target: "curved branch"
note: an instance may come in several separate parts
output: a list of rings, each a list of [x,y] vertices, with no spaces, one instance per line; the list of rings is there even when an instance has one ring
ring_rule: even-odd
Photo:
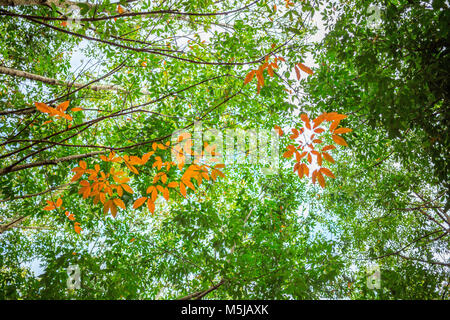
[[[177,10],[161,10],[141,12],[127,12],[120,14],[90,18],[80,18],[77,20],[84,22],[92,22],[109,20],[113,19],[137,16],[142,16],[157,15],[168,14],[182,16],[208,17],[215,16],[224,16],[245,10],[252,6],[261,0],[257,0],[243,7],[229,11],[213,13],[205,13],[185,12],[181,12]],[[66,21],[68,17],[47,17],[32,15],[27,15],[19,14],[11,12],[4,10],[0,10],[0,12],[4,15],[23,18],[30,19],[37,19],[45,21]],[[6,0],[6,2],[38,2],[33,4],[35,5],[43,1],[35,0]],[[56,2],[60,0],[47,0],[46,2]],[[72,3],[68,5],[77,5],[77,3]],[[5,0],[0,0],[0,6],[1,2],[5,2]]]
[[[0,199],[0,203],[9,201],[13,201],[13,200],[29,198],[45,194],[55,190],[62,189],[68,186],[73,183],[68,183],[59,186],[53,187],[38,193],[25,195],[23,196],[18,196],[10,198],[4,199]]]

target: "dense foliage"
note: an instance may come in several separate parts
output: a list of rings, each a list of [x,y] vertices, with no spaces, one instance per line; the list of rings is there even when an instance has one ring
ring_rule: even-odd
[[[76,3],[63,0],[0,0],[0,298],[10,299],[448,299],[449,268],[449,108],[448,83],[450,10],[447,1],[374,1],[214,0],[103,1]],[[248,160],[249,149],[242,162],[184,163],[186,159],[176,155],[177,162],[170,161],[178,142],[196,140],[194,129],[201,121],[203,128],[276,131],[280,137],[279,170]],[[80,266],[81,289],[67,289],[68,265]],[[367,266],[380,265],[381,288],[368,286]],[[319,41],[312,41],[319,19],[326,25],[326,35]],[[208,142],[194,156],[216,155]],[[171,135],[179,130],[192,134],[174,141]],[[378,8],[376,26],[367,24],[373,17],[373,7]],[[302,141],[295,140],[309,132],[317,135]],[[310,56],[316,67],[306,61]]]

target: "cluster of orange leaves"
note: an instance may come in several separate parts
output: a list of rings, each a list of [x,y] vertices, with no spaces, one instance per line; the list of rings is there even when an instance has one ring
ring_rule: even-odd
[[[199,155],[192,149],[193,143],[190,133],[182,133],[178,138],[178,142],[172,149],[172,153],[175,157],[176,162],[170,162],[162,163],[160,157],[156,157],[153,166],[157,166],[160,171],[163,164],[168,172],[171,167],[177,167],[181,172],[186,162],[186,156],[194,155],[194,162],[184,172],[181,177],[180,181],[174,181],[168,182],[167,174],[163,172],[156,174],[153,180],[153,185],[149,186],[145,192],[149,195],[136,200],[133,205],[133,209],[141,206],[146,202],[148,209],[153,213],[155,209],[155,203],[158,191],[162,194],[165,199],[169,201],[169,188],[179,188],[180,193],[183,197],[187,197],[187,187],[195,191],[196,187],[191,180],[195,179],[197,186],[201,185],[205,178],[208,182],[210,178],[215,181],[218,175],[225,178],[225,175],[218,169],[226,167],[224,164],[217,164],[213,166],[208,165],[200,162],[204,159],[206,153],[210,153],[212,156],[216,155],[214,151],[215,147],[205,143],[204,148]],[[159,182],[159,185],[154,185]],[[215,159],[208,159],[213,161]]]
[[[315,136],[328,132],[323,128],[319,126],[325,122],[330,122],[329,132],[333,141],[337,144],[343,146],[347,146],[346,141],[339,135],[347,133],[352,131],[352,129],[346,128],[337,128],[342,120],[348,116],[333,112],[329,113],[323,113],[315,119],[311,121],[306,114],[301,114],[301,119],[305,126],[297,130],[296,128],[291,129],[292,133],[289,138],[294,141],[302,135],[302,141],[296,145],[294,144],[287,145],[287,150],[282,156],[289,159],[295,155],[296,162],[293,168],[298,174],[301,180],[304,176],[309,177],[310,170],[313,165],[313,156],[315,157],[318,168],[312,171],[311,176],[314,185],[317,180],[321,187],[325,188],[325,175],[331,178],[335,178],[334,174],[329,169],[322,166],[324,160],[330,163],[334,163],[335,161],[328,151],[337,148],[333,145],[329,145],[323,146],[324,142],[321,138]],[[276,131],[281,137],[284,133],[280,126],[275,126]],[[316,150],[314,145],[319,145],[319,148]]]
[[[58,198],[56,202],[50,201],[51,200],[46,200],[47,204],[47,206],[43,208],[43,210],[50,211],[55,210],[59,208],[64,211],[66,209],[62,206],[63,202],[62,198]],[[74,221],[74,229],[76,233],[80,234],[82,230],[80,223],[75,221],[75,216],[67,211],[65,211],[65,214],[70,221]]]
[[[147,188],[146,192],[147,196],[139,198],[133,204],[134,209],[138,208],[146,202],[148,210],[153,214],[155,210],[155,202],[160,194],[167,202],[170,197],[170,189],[174,189],[179,188],[181,195],[187,197],[187,187],[195,191],[195,185],[191,182],[192,178],[196,180],[198,186],[201,184],[203,179],[209,180],[211,178],[215,181],[218,175],[224,177],[226,176],[218,169],[225,167],[222,163],[212,167],[205,164],[200,164],[197,160],[185,170],[181,177],[181,181],[169,181],[168,173],[171,168],[178,168],[181,172],[185,163],[185,155],[177,157],[178,163],[171,161],[164,162],[160,156],[156,156],[155,153],[158,149],[164,150],[168,149],[170,145],[170,140],[165,144],[154,142],[152,146],[153,151],[144,154],[142,157],[125,155],[121,156],[117,156],[113,150],[106,156],[101,154],[100,159],[104,162],[108,162],[120,164],[124,164],[126,168],[134,174],[139,175],[139,172],[136,166],[144,166],[154,154],[155,156],[152,164],[152,168],[156,168],[157,172],[153,179],[152,184]],[[72,177],[72,181],[80,180],[86,174],[87,178],[79,182],[80,188],[78,192],[85,199],[92,197],[94,204],[102,203],[104,207],[104,214],[111,212],[112,217],[116,217],[118,208],[127,209],[122,199],[124,191],[133,194],[133,189],[127,184],[130,180],[125,171],[111,167],[108,173],[101,171],[100,164],[95,164],[93,169],[88,168],[86,161],[80,161],[78,166],[71,170],[76,174]],[[189,145],[190,154],[196,154],[191,152],[191,145]],[[187,151],[182,148],[176,150],[183,151]],[[208,169],[212,169],[210,174]],[[188,144],[183,147],[186,148]]]
[[[269,56],[265,56],[265,62],[257,69],[253,69],[249,71],[244,80],[244,85],[245,85],[252,81],[255,76],[257,80],[257,93],[259,94],[261,89],[264,85],[264,75],[263,73],[266,68],[269,76],[272,77],[274,76],[274,69],[278,69],[278,61],[286,62],[284,58],[279,56],[275,56],[273,62],[269,63]],[[297,79],[300,80],[301,76],[300,70],[312,76],[313,71],[308,67],[302,63],[297,63],[294,68],[296,73]],[[275,49],[275,44],[272,44],[272,49]]]
[[[279,57],[275,56],[274,61],[269,63],[269,56],[265,56],[265,62],[257,69],[250,70],[250,71],[246,76],[244,80],[244,85],[252,81],[255,76],[256,76],[257,80],[257,91],[259,95],[259,93],[261,89],[264,85],[264,78],[263,73],[265,69],[267,69],[268,75],[271,77],[275,76],[274,75],[274,69],[278,69],[278,61],[282,61],[285,62],[285,59],[283,57]],[[275,44],[273,44],[271,49],[275,48]]]
[[[73,118],[69,114],[65,113],[69,105],[70,101],[64,101],[55,108],[51,107],[48,105],[44,103],[40,102],[35,102],[35,105],[38,111],[48,114],[58,119],[64,118],[65,119],[72,122]],[[84,109],[76,107],[69,110],[72,112],[81,111]],[[44,125],[53,121],[51,120],[47,121],[42,124]]]
[[[109,210],[114,218],[116,216],[118,207],[125,209],[125,204],[121,198],[125,191],[131,194],[134,193],[132,189],[127,183],[131,179],[126,176],[125,172],[111,167],[108,173],[101,171],[99,164],[95,164],[93,169],[88,169],[86,161],[80,161],[78,167],[72,169],[75,173],[71,181],[78,181],[84,174],[88,175],[87,179],[79,181],[80,187],[78,193],[85,199],[92,197],[94,204],[102,203],[104,207],[104,211],[105,215]],[[113,153],[111,160],[103,160],[115,162],[116,158]]]

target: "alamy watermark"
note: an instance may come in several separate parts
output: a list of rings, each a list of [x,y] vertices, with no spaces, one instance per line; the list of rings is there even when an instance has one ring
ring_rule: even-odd
[[[76,289],[80,289],[81,285],[81,277],[80,270],[78,265],[69,265],[67,269],[68,278],[67,281],[67,287],[69,290]]]
[[[66,22],[66,26],[70,29],[72,30],[80,26],[81,12],[80,8],[76,5],[71,4],[67,9],[67,11],[66,15],[68,18]]]
[[[367,288],[372,289],[380,289],[381,287],[381,274],[379,265],[375,264],[375,265],[368,266],[366,269],[367,283]]]
[[[381,9],[380,7],[375,5],[370,5],[372,6],[369,6],[366,12],[368,16],[367,19],[367,26],[369,29],[376,30],[381,28],[382,21],[381,18]]]
[[[172,161],[176,163],[182,162],[185,164],[200,162],[212,162],[228,164],[247,164],[251,165],[255,164],[262,165],[264,174],[274,174],[278,173],[279,167],[279,149],[280,147],[279,136],[274,130],[258,129],[251,129],[247,130],[239,129],[228,129],[222,130],[207,128],[205,129],[202,122],[195,122],[193,134],[186,130],[175,131],[171,136],[172,154]]]

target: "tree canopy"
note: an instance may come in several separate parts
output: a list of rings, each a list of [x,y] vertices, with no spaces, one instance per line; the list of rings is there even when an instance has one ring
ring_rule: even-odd
[[[448,299],[450,207],[449,162],[449,3],[442,0],[330,1],[308,0],[180,0],[136,1],[0,0],[0,299]],[[69,266],[80,268],[80,288],[73,288],[67,283]],[[379,287],[369,283],[372,266],[379,268]],[[257,133],[259,153],[256,158],[251,134]],[[323,25],[324,36],[316,40],[318,21]],[[243,148],[234,151],[235,136]],[[231,137],[231,149],[225,147]]]

